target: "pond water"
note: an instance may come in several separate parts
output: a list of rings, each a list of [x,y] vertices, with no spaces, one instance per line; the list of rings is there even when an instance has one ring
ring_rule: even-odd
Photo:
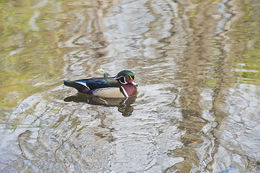
[[[0,8],[0,51],[0,172],[152,172],[260,172],[260,167],[260,9],[260,1],[237,0],[178,1],[164,0],[113,0],[109,1],[83,0],[25,0],[21,1],[0,1]],[[84,98],[71,88],[63,86],[63,80],[71,80],[102,75],[106,72],[115,76],[121,69],[128,69],[134,72],[136,81],[139,85],[137,97],[131,100],[108,100]]]

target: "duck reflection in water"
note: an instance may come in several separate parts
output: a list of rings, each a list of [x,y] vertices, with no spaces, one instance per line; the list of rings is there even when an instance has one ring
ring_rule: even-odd
[[[118,107],[118,111],[122,113],[122,115],[126,117],[131,116],[134,109],[131,105],[132,104],[135,102],[136,98],[136,96],[129,97],[125,98],[106,98],[94,96],[90,96],[85,94],[80,93],[76,94],[78,95],[70,96],[64,99],[65,102],[77,102],[75,103],[84,102],[93,105],[100,105],[108,107]]]

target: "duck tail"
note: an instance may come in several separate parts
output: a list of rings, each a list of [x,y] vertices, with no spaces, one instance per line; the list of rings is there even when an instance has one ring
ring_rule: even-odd
[[[89,90],[89,89],[86,84],[80,81],[71,81],[65,80],[64,83],[65,87],[66,86],[72,87],[76,89],[80,92],[88,92]]]
[[[73,82],[68,80],[64,80],[64,85],[66,86],[70,86],[71,87]]]

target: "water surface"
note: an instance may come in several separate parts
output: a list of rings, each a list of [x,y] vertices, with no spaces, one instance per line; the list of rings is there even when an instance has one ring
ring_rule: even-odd
[[[0,172],[222,172],[258,172],[260,160],[260,116],[260,29],[259,1],[228,0],[218,1],[196,1],[144,0],[83,1],[75,0],[51,1],[45,0],[41,1],[25,0],[20,2],[16,1],[4,1],[0,3],[1,24],[0,47],[0,114],[0,138]],[[103,75],[104,71],[114,76],[122,69],[132,70],[139,85],[137,99],[131,102],[113,101],[110,106],[106,100],[88,100],[78,96],[75,90],[63,86],[62,81]]]

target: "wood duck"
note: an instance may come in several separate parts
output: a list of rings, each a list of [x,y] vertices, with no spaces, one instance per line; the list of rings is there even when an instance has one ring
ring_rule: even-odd
[[[134,81],[134,73],[128,70],[123,70],[118,73],[115,77],[109,77],[108,74],[104,74],[104,77],[94,78],[84,79],[72,81],[64,81],[64,85],[75,88],[76,89],[80,92],[83,93],[90,95],[107,98],[123,98],[133,96],[137,94],[137,85]]]

